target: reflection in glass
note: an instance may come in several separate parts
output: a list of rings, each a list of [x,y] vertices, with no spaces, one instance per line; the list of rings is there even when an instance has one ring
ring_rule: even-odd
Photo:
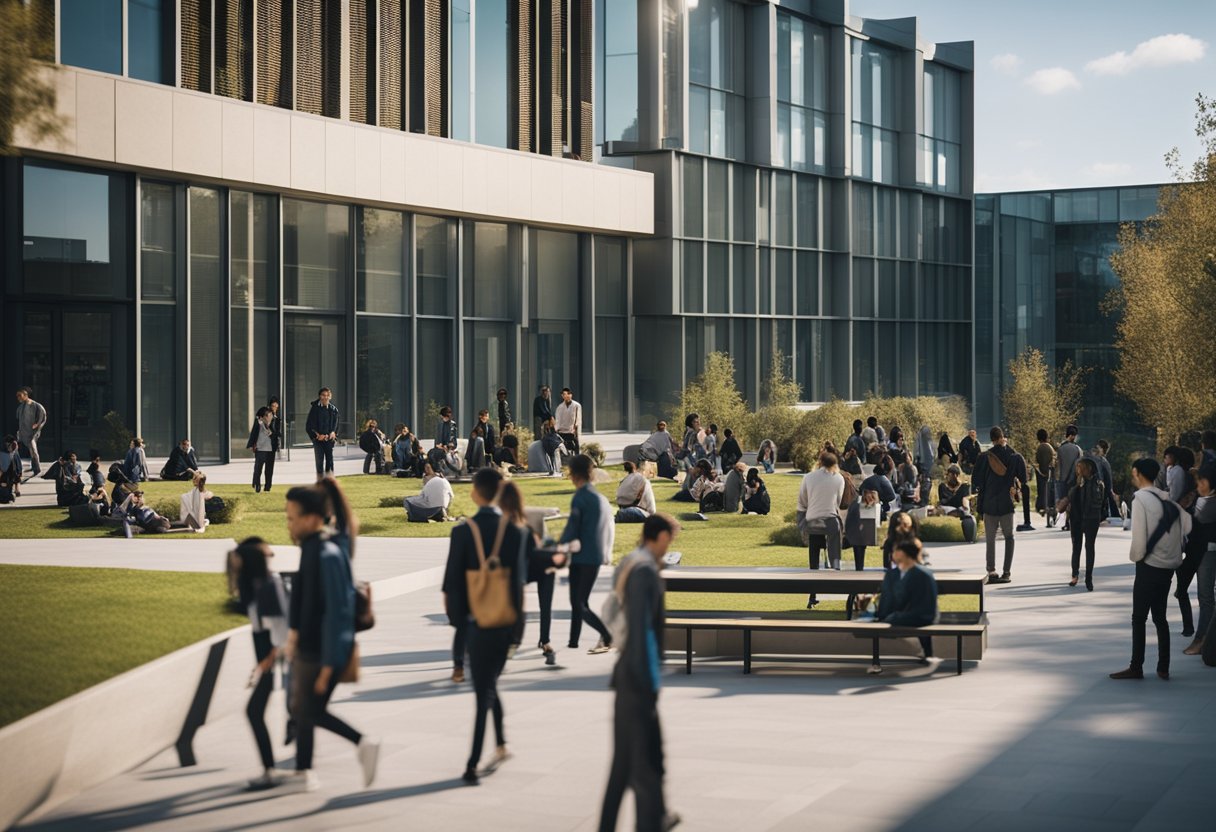
[[[519,279],[512,265],[514,260],[511,256],[510,227],[505,224],[466,221],[464,233],[464,311],[466,317],[513,319],[515,315],[515,287]]]
[[[469,141],[471,137],[470,125],[471,113],[471,88],[470,65],[472,53],[471,34],[471,0],[451,0],[450,17],[450,138]]]
[[[595,310],[597,315],[623,316],[627,314],[627,241],[623,238],[596,236],[594,245],[595,267]]]
[[[507,102],[509,98],[508,81],[509,76],[507,59],[508,41],[507,0],[477,0],[475,22],[476,26],[475,39],[475,142],[482,144],[507,148],[508,139]],[[454,8],[460,5],[460,0],[456,1]]]
[[[60,46],[60,62],[65,64],[117,75],[123,74],[123,36],[122,25],[123,19],[122,0],[60,0],[59,11]]]
[[[140,393],[141,433],[146,443],[146,453],[150,456],[167,456],[176,443],[177,408],[177,345],[180,338],[176,306],[169,304],[154,304],[146,303],[141,306],[140,365],[139,369],[141,381]]]
[[[230,452],[233,457],[248,456],[245,446],[251,422],[257,409],[268,401],[271,395],[279,395],[278,262],[278,224],[276,220],[276,199],[269,195],[231,191],[230,196],[231,361]]]
[[[456,269],[456,222],[442,218],[419,215],[415,218],[416,252],[415,272],[418,284],[418,314],[446,316],[453,314],[455,303],[454,277]]]
[[[145,181],[141,185],[141,245],[140,250],[142,298],[146,300],[153,299],[172,299],[176,297],[177,283],[176,255],[177,215],[177,187],[168,184]]]
[[[349,208],[345,206],[285,199],[283,203],[284,279],[284,305],[344,311],[349,274]]]
[[[224,298],[221,219],[222,215],[221,194],[218,190],[194,187],[189,189],[190,211],[190,347],[190,438],[200,458],[219,459],[224,458],[227,420],[224,416],[224,361],[227,354],[222,304]]]
[[[175,7],[167,0],[127,0],[128,28],[128,73],[130,77],[157,83],[173,85],[174,81],[174,26]]]
[[[637,4],[597,0],[597,25],[601,36],[602,64],[597,78],[602,94],[600,110],[603,116],[597,119],[597,130],[602,130],[600,141],[638,141],[638,77]]]
[[[627,426],[626,399],[626,382],[627,356],[626,352],[627,322],[623,317],[601,317],[596,317],[596,357],[595,378],[596,388],[595,427],[597,431],[608,430],[624,430]]]
[[[307,416],[311,402],[316,399],[318,389],[323,386],[330,386],[333,396],[331,401],[339,410],[338,438],[354,438],[350,392],[346,383],[345,367],[349,349],[344,318],[337,316],[321,316],[289,312],[285,317],[284,331],[285,359],[285,419],[288,431],[287,441],[295,445],[307,445],[311,442],[306,431]]]
[[[408,302],[405,269],[406,258],[405,243],[408,226],[405,215],[399,212],[362,207],[359,220],[360,237],[357,270],[357,310],[387,314],[402,314],[408,312]]]
[[[408,357],[408,343],[409,321],[405,318],[358,315],[356,327],[356,387],[357,395],[355,421],[356,429],[361,431],[366,419],[373,418],[379,421],[380,429],[388,435],[396,421],[409,422],[410,404],[408,396],[408,385],[411,375],[411,367]]]

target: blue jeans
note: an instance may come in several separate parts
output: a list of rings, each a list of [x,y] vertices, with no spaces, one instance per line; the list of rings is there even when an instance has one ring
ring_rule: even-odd
[[[645,511],[636,506],[619,509],[616,518],[616,522],[621,523],[643,523],[646,519],[647,515]]]

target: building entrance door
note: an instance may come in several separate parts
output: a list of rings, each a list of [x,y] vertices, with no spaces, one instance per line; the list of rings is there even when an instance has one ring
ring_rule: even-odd
[[[353,439],[349,405],[351,399],[345,377],[347,351],[344,336],[345,327],[342,318],[289,314],[285,326],[285,365],[286,378],[285,403],[288,434],[286,441],[293,445],[306,445],[311,442],[305,427],[311,403],[321,387],[329,386],[333,393],[332,403],[340,410],[339,438]]]

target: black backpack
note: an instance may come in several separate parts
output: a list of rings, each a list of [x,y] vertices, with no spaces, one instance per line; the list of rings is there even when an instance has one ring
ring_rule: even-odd
[[[108,470],[107,479],[110,483],[117,484],[129,482],[121,463],[116,462],[111,464]]]

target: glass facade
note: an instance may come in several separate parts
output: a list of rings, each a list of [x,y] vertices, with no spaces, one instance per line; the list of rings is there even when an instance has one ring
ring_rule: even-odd
[[[962,82],[960,72],[937,64],[925,63],[923,79],[923,120],[925,132],[920,138],[923,170],[923,183],[941,191],[958,194],[961,188],[962,122],[961,104]]]
[[[822,171],[826,164],[827,138],[827,45],[825,28],[785,11],[777,11],[777,151],[775,164],[800,170]]]
[[[688,123],[689,127],[688,146],[691,151],[732,158],[744,156],[745,151],[745,91],[744,54],[745,26],[742,5],[728,0],[702,0],[688,9]]]
[[[596,0],[596,27],[603,35],[596,41],[597,81],[599,92],[596,126],[598,145],[607,141],[635,142],[639,140],[638,128],[638,10],[635,4]]]
[[[853,172],[855,176],[879,182],[894,184],[898,181],[899,89],[899,57],[896,51],[869,41],[853,39],[851,43],[852,67],[852,112]]]
[[[176,4],[170,0],[59,0],[59,35],[60,61],[65,64],[117,75],[126,75],[136,79],[171,85],[175,83],[176,45]],[[124,57],[124,19],[126,27],[126,53]]]

